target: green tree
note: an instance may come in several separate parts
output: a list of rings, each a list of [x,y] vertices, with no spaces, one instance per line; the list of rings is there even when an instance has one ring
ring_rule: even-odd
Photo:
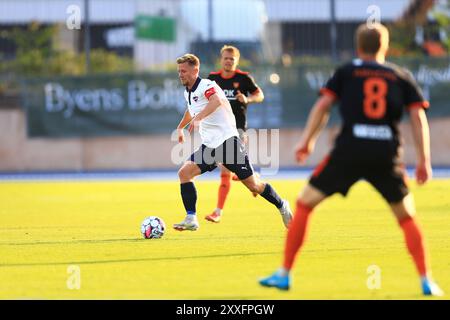
[[[26,29],[21,29],[17,28],[10,32],[9,37],[15,44],[17,48],[16,54],[16,58],[12,65],[14,70],[20,75],[24,76],[69,75],[82,75],[85,71],[85,58],[84,53],[77,53],[73,51],[57,49],[55,45],[55,39],[58,32],[59,25],[48,26],[44,27],[33,21]],[[132,59],[121,57],[114,53],[99,49],[91,50],[91,73],[133,72],[133,64]]]
[[[434,15],[439,27],[440,28],[447,34],[447,38],[442,41],[448,51],[450,51],[450,17],[447,13],[441,12],[435,12]],[[447,8],[447,10],[450,11],[450,6],[448,3]]]

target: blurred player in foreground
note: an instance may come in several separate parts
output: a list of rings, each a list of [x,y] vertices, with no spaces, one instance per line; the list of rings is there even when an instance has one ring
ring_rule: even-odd
[[[245,146],[247,143],[247,136],[246,136],[247,124],[246,114],[248,105],[254,103],[261,103],[264,99],[264,95],[262,91],[255,82],[248,72],[244,72],[237,68],[240,57],[240,52],[236,47],[225,45],[221,50],[221,60],[220,58],[221,69],[216,72],[211,72],[208,77],[209,80],[215,81],[224,92],[232,108],[240,138]],[[220,166],[221,172],[221,181],[218,192],[217,207],[213,212],[205,217],[206,220],[218,223],[222,217],[224,205],[231,187],[231,173],[225,166]],[[236,180],[236,176],[233,176],[233,180]]]
[[[230,105],[222,89],[213,81],[199,78],[200,61],[195,55],[187,54],[177,59],[179,79],[186,88],[184,94],[188,107],[177,128],[178,132],[178,139],[180,143],[184,142],[183,128],[189,124],[189,133],[198,125],[202,144],[199,149],[191,155],[190,159],[186,161],[178,172],[181,186],[181,195],[187,214],[185,219],[180,223],[174,225],[174,229],[181,231],[187,230],[194,231],[199,228],[196,212],[197,192],[193,180],[197,176],[215,169],[219,163],[238,176],[242,183],[252,192],[258,194],[277,207],[282,217],[283,223],[287,227],[293,217],[287,200],[282,200],[270,184],[262,182],[254,175],[253,168],[249,161],[245,148],[238,136],[235,119]]]
[[[429,128],[424,109],[429,107],[410,72],[395,65],[385,62],[389,39],[388,31],[381,23],[370,27],[363,23],[356,31],[356,39],[358,59],[339,67],[321,91],[321,96],[312,108],[305,130],[295,150],[297,161],[302,163],[313,150],[318,134],[326,124],[332,103],[339,100],[339,109],[343,122],[341,131],[330,154],[316,168],[307,185],[298,197],[295,215],[288,230],[282,267],[271,276],[261,279],[259,283],[263,286],[287,290],[290,286],[290,273],[297,253],[304,242],[311,213],[318,204],[334,193],[340,193],[345,196],[352,185],[360,179],[364,179],[374,186],[388,203],[403,233],[407,248],[412,257],[420,277],[423,295],[443,295],[442,291],[432,279],[431,270],[422,232],[414,216],[415,210],[413,199],[406,184],[406,173],[401,160],[401,146],[398,125],[405,107],[410,117],[417,155],[416,178],[419,185],[426,183],[432,176],[430,153]]]

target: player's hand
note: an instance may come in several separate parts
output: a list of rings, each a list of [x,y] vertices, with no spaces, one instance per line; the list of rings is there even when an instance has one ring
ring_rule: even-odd
[[[185,142],[185,138],[184,134],[183,129],[177,129],[178,135],[178,141],[179,143],[183,143]]]
[[[200,120],[198,120],[196,116],[191,120],[191,121],[188,128],[188,132],[191,133],[195,128],[199,126],[200,122]]]
[[[314,148],[314,143],[310,142],[306,142],[301,140],[296,146],[294,150],[295,150],[295,154],[296,160],[298,163],[302,164],[306,161],[307,157],[311,154]]]
[[[432,175],[432,170],[431,166],[430,161],[419,161],[416,167],[416,173],[415,171],[416,176],[416,180],[418,184],[418,185],[422,185],[426,183],[427,181],[431,179]]]
[[[237,91],[237,95],[235,97],[238,101],[245,105],[249,104],[248,103],[248,98],[238,90]]]

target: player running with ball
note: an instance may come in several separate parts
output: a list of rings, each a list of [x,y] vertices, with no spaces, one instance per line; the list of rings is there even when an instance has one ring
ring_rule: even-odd
[[[215,169],[220,163],[229,170],[237,175],[240,181],[252,192],[260,195],[278,208],[285,226],[288,227],[292,217],[288,202],[280,198],[270,184],[261,181],[255,176],[244,146],[239,138],[239,134],[236,127],[236,122],[230,105],[222,89],[213,81],[199,78],[200,61],[195,55],[187,54],[177,59],[179,79],[186,88],[184,94],[188,107],[177,128],[178,132],[178,140],[181,144],[184,140],[183,128],[189,124],[189,133],[198,125],[202,143],[201,147],[191,155],[190,159],[184,163],[178,173],[180,182],[182,200],[187,214],[183,221],[173,225],[174,229],[181,231],[187,230],[194,231],[199,228],[196,212],[197,192],[193,180],[197,176]]]

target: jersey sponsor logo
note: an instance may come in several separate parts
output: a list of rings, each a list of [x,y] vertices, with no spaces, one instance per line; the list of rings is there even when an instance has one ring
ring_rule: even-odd
[[[229,98],[233,98],[235,95],[234,91],[236,90],[233,89],[223,89],[224,92],[226,97]]]
[[[390,127],[386,125],[379,125],[359,124],[355,124],[353,127],[353,135],[357,138],[362,138],[374,140],[392,140],[393,135]]]
[[[239,88],[239,84],[240,86],[239,82],[233,82],[233,86],[235,89]]]
[[[390,70],[369,69],[362,68],[358,68],[353,71],[353,76],[358,77],[366,78],[371,77],[379,77],[387,79],[393,81],[397,81],[398,79],[394,73]]]

